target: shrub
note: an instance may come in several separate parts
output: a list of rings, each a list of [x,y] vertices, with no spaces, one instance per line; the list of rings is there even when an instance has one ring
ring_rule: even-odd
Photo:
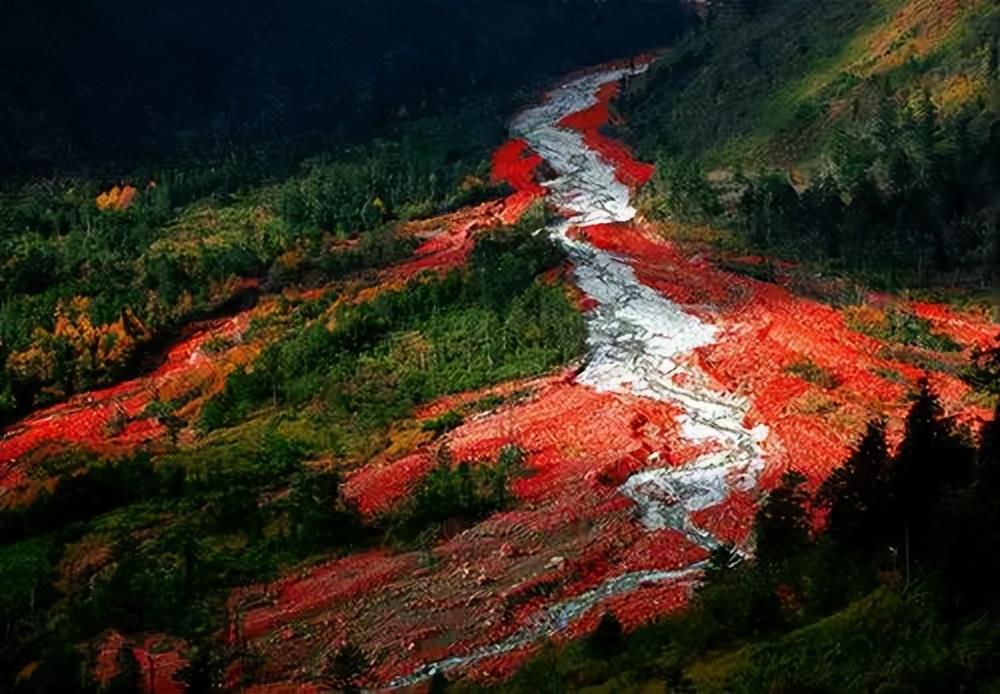
[[[455,410],[449,410],[441,415],[422,424],[422,430],[433,432],[438,435],[442,434],[461,425],[464,419],[461,413]]]
[[[610,611],[606,611],[602,615],[595,629],[588,639],[589,647],[600,657],[608,657],[615,654],[621,650],[624,643],[624,639],[622,626],[616,615]]]
[[[791,364],[785,368],[786,371],[801,378],[806,381],[827,390],[836,388],[839,384],[836,376],[829,371],[820,367],[810,360],[803,360]]]

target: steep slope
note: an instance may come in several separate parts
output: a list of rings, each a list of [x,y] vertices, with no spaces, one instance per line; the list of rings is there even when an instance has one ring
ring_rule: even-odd
[[[557,0],[509,0],[503,4],[478,2],[458,6],[441,0],[419,0],[403,4],[382,0],[343,3],[305,2],[291,6],[271,0],[227,1],[208,7],[196,2],[152,2],[144,13],[133,14],[117,0],[102,0],[83,8],[48,2],[12,5],[0,39],[0,157],[4,178],[89,167],[113,172],[158,158],[223,159],[274,137],[299,136],[310,129],[363,141],[408,115],[436,112],[471,94],[516,88],[529,75],[540,77],[668,40],[687,25],[686,5],[671,0]],[[568,24],[576,29],[563,40],[559,28]],[[35,49],[44,42],[53,48],[41,55]]]
[[[628,127],[641,154],[649,159],[665,151],[683,155],[700,154],[709,166],[797,166],[808,172],[839,126],[876,117],[885,97],[907,99],[926,91],[947,117],[969,117],[973,128],[987,126],[997,111],[997,58],[1000,15],[991,2],[934,2],[930,0],[851,0],[835,3],[772,0],[760,2],[718,3],[698,30],[672,48],[647,76],[633,84],[623,107],[629,114]]]
[[[708,225],[724,232],[713,237],[717,245],[812,263],[816,269],[848,274],[867,285],[895,291],[916,288],[969,294],[999,292],[1000,229],[997,225],[1000,148],[1000,14],[995,3],[893,0],[816,3],[788,0],[713,4],[702,26],[668,51],[650,74],[631,83],[623,106],[628,122],[624,135],[660,172],[639,203],[646,215],[659,221]]]
[[[579,371],[524,384],[529,396],[460,424],[439,442],[455,460],[485,461],[512,443],[525,452],[529,476],[514,483],[517,510],[497,515],[431,548],[426,563],[417,554],[354,556],[269,585],[237,592],[233,605],[233,643],[265,656],[264,679],[314,680],[342,643],[359,643],[374,666],[359,680],[369,684],[410,685],[441,671],[479,678],[505,677],[546,638],[566,639],[590,631],[603,610],[612,608],[629,627],[681,606],[710,550],[725,541],[747,550],[755,498],[793,464],[818,483],[841,459],[869,416],[885,414],[898,435],[908,390],[924,372],[888,357],[882,342],[854,332],[836,310],[797,297],[779,287],[725,273],[661,240],[633,220],[627,179],[634,162],[597,155],[577,126],[601,121],[614,90],[603,89],[634,70],[612,66],[574,79],[549,92],[540,106],[526,109],[511,122],[519,143],[502,151],[500,172],[517,171],[524,195],[545,193],[565,218],[548,229],[573,261],[575,280],[586,296],[589,354]],[[402,502],[434,464],[434,448],[391,461],[368,464],[346,481],[345,493],[374,513]],[[954,412],[974,426],[989,414],[966,400],[969,388],[946,372],[931,375]],[[944,311],[939,327],[960,330],[971,344],[987,344],[995,331],[973,319]],[[510,154],[528,145],[550,168],[540,187],[511,166]],[[814,360],[835,376],[835,385],[818,386],[786,369],[802,360]],[[431,418],[454,405],[447,401],[420,416]]]

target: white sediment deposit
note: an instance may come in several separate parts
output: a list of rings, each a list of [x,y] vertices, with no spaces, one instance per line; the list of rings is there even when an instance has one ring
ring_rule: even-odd
[[[693,523],[689,513],[720,503],[730,491],[752,489],[763,466],[761,443],[768,434],[766,427],[747,428],[744,423],[748,405],[745,399],[712,387],[709,377],[688,358],[694,349],[714,342],[718,328],[698,318],[639,281],[628,261],[567,234],[573,228],[630,221],[636,216],[628,187],[616,178],[614,166],[587,147],[580,133],[560,126],[561,119],[597,104],[597,93],[603,85],[643,71],[645,66],[630,69],[615,69],[586,75],[549,92],[541,105],[523,111],[512,121],[511,134],[526,141],[544,159],[557,176],[545,184],[550,192],[549,202],[568,217],[549,231],[566,250],[574,264],[577,286],[598,304],[588,315],[588,361],[578,380],[602,391],[629,393],[672,403],[684,413],[679,417],[682,434],[691,442],[708,444],[715,450],[680,468],[665,467],[636,474],[623,484],[620,491],[636,502],[641,522],[651,529],[676,528],[704,546],[713,547],[716,540]]]
[[[428,664],[413,673],[390,682],[389,688],[412,686],[433,676],[437,672],[465,668],[483,660],[511,652],[539,641],[563,629],[608,598],[633,591],[645,584],[656,583],[678,584],[696,582],[704,566],[699,564],[677,571],[645,571],[622,574],[606,581],[597,587],[582,594],[554,604],[542,610],[534,621],[506,639],[477,649],[468,654],[455,656]]]
[[[693,521],[691,513],[721,503],[731,491],[752,489],[763,466],[761,443],[768,433],[765,427],[748,428],[743,424],[748,407],[746,400],[713,387],[708,376],[689,359],[694,349],[713,343],[718,330],[640,282],[628,261],[567,233],[571,230],[599,224],[628,222],[636,216],[630,189],[616,178],[614,167],[587,146],[580,132],[558,126],[563,118],[595,105],[600,87],[646,69],[641,68],[605,70],[578,78],[548,93],[543,103],[522,112],[511,123],[512,136],[525,140],[545,160],[556,176],[544,184],[549,189],[548,203],[565,214],[566,219],[548,230],[567,252],[574,265],[577,286],[597,303],[588,314],[588,358],[577,381],[601,391],[631,394],[671,403],[683,413],[678,417],[681,434],[693,444],[706,444],[712,451],[682,466],[653,468],[633,475],[618,489],[635,502],[638,521],[651,530],[670,528],[684,533],[692,541],[711,550],[719,541]],[[520,649],[560,631],[606,599],[631,592],[650,583],[684,585],[698,581],[703,562],[673,570],[632,572],[610,577],[594,589],[545,607],[529,624],[503,640],[425,665],[415,672],[390,682],[390,687],[410,686],[440,671],[465,668],[483,660]]]

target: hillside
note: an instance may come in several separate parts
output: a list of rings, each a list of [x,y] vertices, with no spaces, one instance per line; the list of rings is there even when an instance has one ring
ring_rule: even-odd
[[[648,75],[636,81],[622,106],[640,155],[647,160],[664,151],[700,157],[707,166],[758,166],[793,167],[808,180],[820,165],[825,149],[840,130],[867,124],[885,107],[903,104],[926,93],[944,120],[963,119],[976,138],[988,132],[997,114],[997,39],[1000,21],[993,3],[977,1],[931,2],[924,0],[849,0],[839,3],[756,0],[747,2],[715,3],[698,29],[666,51]]]
[[[647,192],[645,211],[660,219],[715,223],[736,232],[731,242],[744,248],[814,262],[829,270],[849,272],[869,284],[890,289],[939,287],[986,292],[995,285],[998,254],[996,182],[1000,157],[998,46],[1000,19],[995,2],[851,1],[833,3],[787,2],[715,3],[702,27],[671,48],[648,75],[632,84],[622,109],[628,120],[626,135],[646,160],[656,161],[661,174]]]
[[[101,0],[83,5],[43,0],[11,3],[0,33],[0,182],[84,171],[114,179],[150,162],[194,163],[223,162],[247,149],[270,146],[269,158],[288,156],[280,150],[292,145],[306,149],[333,142],[363,142],[409,117],[439,114],[471,95],[530,87],[533,80],[667,42],[687,24],[687,10],[672,0],[512,0],[502,3],[476,2],[365,0],[290,3],[267,0],[202,2],[154,0],[137,12],[120,0]],[[293,140],[275,145],[276,137]]]
[[[411,25],[416,56],[385,94],[392,123],[377,119],[368,92],[338,91],[325,106],[356,104],[357,132],[316,133],[303,121],[264,141],[238,137],[226,156],[158,154],[111,180],[99,170],[124,166],[117,156],[52,159],[82,166],[73,177],[16,182],[0,206],[0,417],[0,691],[182,691],[859,692],[992,691],[1000,680],[1000,564],[990,548],[1000,541],[1000,336],[989,303],[997,240],[995,6],[985,3],[747,1],[702,5],[703,22],[654,55],[655,16],[690,16],[670,3],[578,1],[445,14],[450,48],[472,47],[468,63],[435,54],[430,10]],[[356,30],[373,41],[346,63],[326,62],[297,43],[266,53],[378,82],[379,68],[365,69],[364,50],[381,56],[381,3],[368,0],[329,35]],[[412,114],[397,107],[440,77],[450,87]],[[288,37],[326,36],[317,15],[290,9],[285,20],[311,25]],[[587,41],[556,28],[585,7]],[[468,85],[445,69],[482,60],[483,71]],[[539,45],[537,59],[489,47]],[[170,115],[204,135],[200,113]]]

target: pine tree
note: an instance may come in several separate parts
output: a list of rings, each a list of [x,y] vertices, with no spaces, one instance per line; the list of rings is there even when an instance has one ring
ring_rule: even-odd
[[[952,604],[959,609],[996,608],[1000,602],[996,587],[1000,581],[1000,554],[983,549],[996,547],[1000,542],[1000,507],[997,503],[1000,484],[1000,404],[998,404],[992,421],[984,426],[977,458],[974,483],[944,495],[934,526],[934,536],[931,545],[934,563],[941,573],[946,586],[944,593]]]
[[[366,654],[361,648],[351,642],[347,642],[333,653],[326,661],[323,671],[323,678],[342,692],[358,692],[363,679],[370,667],[370,663]]]
[[[428,694],[446,694],[450,687],[449,681],[442,670],[436,670],[429,681]]]
[[[708,564],[705,569],[704,583],[707,584],[720,580],[728,575],[742,563],[742,558],[733,545],[729,544],[721,544],[712,549],[709,557]]]
[[[892,462],[891,487],[894,500],[893,509],[897,529],[897,540],[902,542],[905,554],[917,557],[925,550],[930,532],[933,526],[936,507],[943,491],[947,488],[972,481],[974,450],[964,442],[955,430],[952,422],[946,418],[939,400],[925,379],[920,382],[920,391],[906,419],[904,440]]]
[[[849,544],[869,546],[886,538],[889,532],[889,512],[892,508],[889,459],[886,442],[884,421],[870,421],[866,431],[857,447],[842,466],[833,472],[823,483],[817,495],[817,503],[828,511],[828,531],[838,540]]]
[[[810,536],[810,522],[808,509],[809,495],[803,487],[807,479],[798,471],[789,471],[784,474],[778,487],[769,494],[758,511],[755,520],[755,533],[758,559],[762,561],[779,560],[794,556],[808,544]]]
[[[306,469],[294,476],[288,500],[290,527],[294,538],[304,550],[319,548],[343,538],[349,534],[350,518],[338,507],[340,478],[336,471]]]
[[[601,657],[608,657],[620,651],[624,642],[622,626],[616,615],[610,611],[604,611],[594,632],[590,635],[589,644],[592,650]]]

